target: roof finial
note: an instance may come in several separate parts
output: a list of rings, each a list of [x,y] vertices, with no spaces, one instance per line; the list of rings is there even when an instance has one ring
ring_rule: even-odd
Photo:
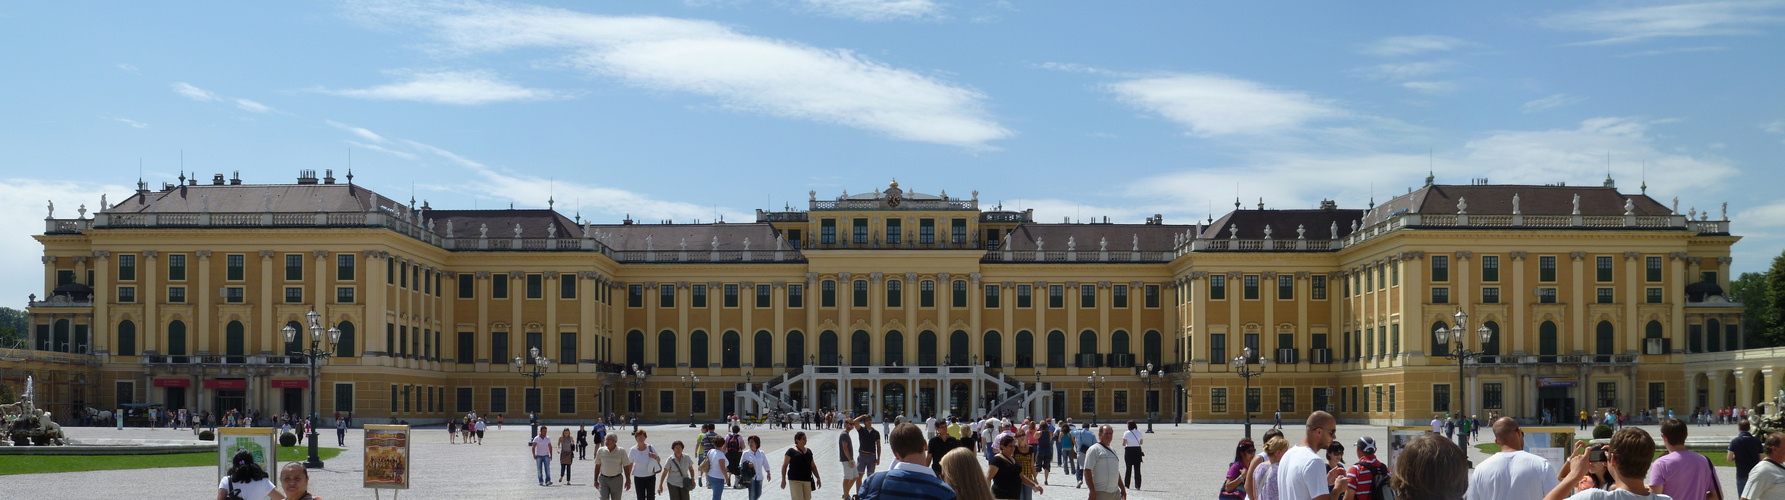
[[[1240,209],[1241,205],[1241,201],[1237,196],[1234,204],[1235,208],[1236,211]]]

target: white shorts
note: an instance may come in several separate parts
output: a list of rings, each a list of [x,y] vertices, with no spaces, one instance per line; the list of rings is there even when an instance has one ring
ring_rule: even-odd
[[[844,465],[843,466],[842,480],[852,480],[860,476],[855,465],[854,461],[839,462]]]

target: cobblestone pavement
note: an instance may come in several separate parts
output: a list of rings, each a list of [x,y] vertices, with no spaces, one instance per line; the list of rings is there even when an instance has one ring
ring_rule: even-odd
[[[412,489],[401,492],[401,498],[592,498],[596,494],[590,483],[593,461],[577,461],[569,485],[538,487],[527,443],[526,425],[490,429],[482,445],[449,444],[444,427],[416,429],[412,455]],[[1130,491],[1133,500],[1212,498],[1231,458],[1231,449],[1242,433],[1240,424],[1155,425],[1156,433],[1147,435],[1144,487]],[[146,494],[161,498],[214,498],[217,479],[214,467],[186,467],[5,476],[0,481],[9,499],[103,498]],[[326,469],[312,470],[312,491],[325,499],[373,498],[372,491],[361,488],[362,459],[360,431],[348,431],[348,450],[328,462]],[[814,499],[823,500],[841,497],[835,430],[808,431],[808,445],[814,450],[825,485],[814,493]],[[69,428],[74,437],[144,439],[190,438],[188,431],[96,428]],[[1087,498],[1089,490],[1078,487],[1056,467],[1039,500],[1073,500]],[[675,440],[692,441],[696,430],[683,425],[647,425],[651,443],[667,454],[668,444]],[[794,430],[746,429],[744,434],[760,436],[777,470],[780,453],[791,445]],[[1341,425],[1339,434],[1348,448],[1347,461],[1355,459],[1352,443],[1363,434],[1383,440],[1387,433],[1381,426]],[[1692,427],[1693,437],[1727,439],[1735,434],[1734,426]],[[778,488],[779,476],[764,489],[764,500],[787,500],[789,493]],[[1735,482],[1733,468],[1719,468],[1724,486],[1732,494]],[[748,500],[747,491],[727,490],[725,500]],[[322,434],[324,446],[334,445],[333,431]],[[1487,456],[1471,448],[1471,460],[1478,462]],[[710,499],[710,491],[701,490],[692,498]],[[1269,424],[1255,425],[1254,434],[1262,434]],[[562,427],[553,425],[549,431],[555,439]],[[1659,439],[1657,427],[1643,426]],[[630,490],[624,498],[636,499]]]

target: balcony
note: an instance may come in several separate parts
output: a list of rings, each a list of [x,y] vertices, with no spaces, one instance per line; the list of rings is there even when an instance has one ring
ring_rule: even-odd
[[[1331,364],[1331,349],[1311,349],[1310,351],[1309,362],[1312,364]]]
[[[1644,338],[1643,355],[1665,355],[1672,352],[1671,343],[1671,339],[1667,338]]]
[[[1103,355],[1096,353],[1082,353],[1075,356],[1074,363],[1074,367],[1085,368],[1096,368],[1105,367]]]
[[[1136,358],[1134,354],[1126,353],[1113,353],[1105,355],[1108,367],[1115,368],[1131,368],[1136,366],[1135,361]]]
[[[1276,354],[1273,361],[1278,364],[1290,365],[1299,363],[1299,350],[1292,348],[1280,348],[1276,350]]]

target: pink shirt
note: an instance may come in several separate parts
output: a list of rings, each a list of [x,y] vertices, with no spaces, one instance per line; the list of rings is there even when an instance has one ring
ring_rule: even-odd
[[[1705,493],[1712,488],[1715,480],[1709,459],[1695,452],[1686,451],[1682,452],[1671,452],[1654,461],[1648,476],[1648,486],[1661,486],[1664,494],[1676,500],[1705,500]]]

